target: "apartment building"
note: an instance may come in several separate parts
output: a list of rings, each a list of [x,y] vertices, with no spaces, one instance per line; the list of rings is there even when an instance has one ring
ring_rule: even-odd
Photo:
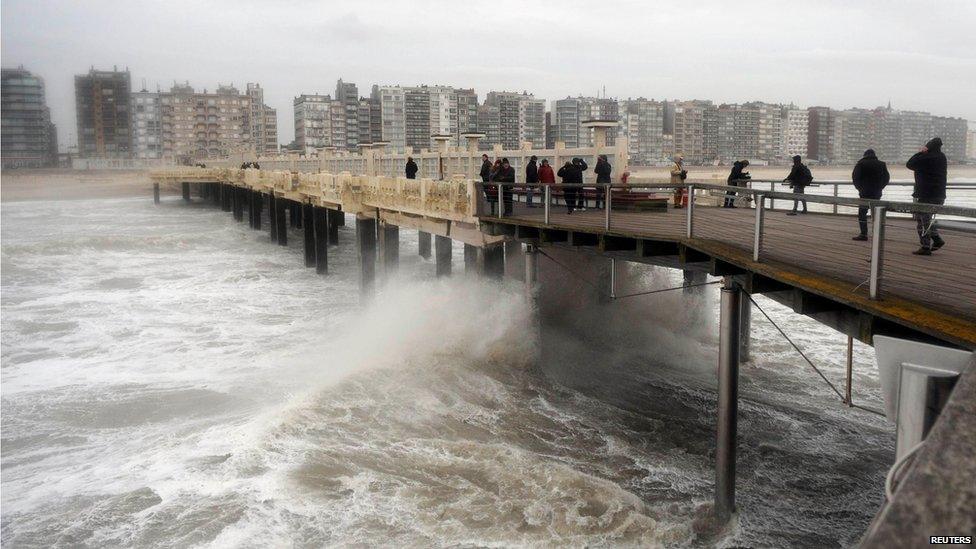
[[[664,123],[665,103],[643,98],[619,100],[619,122],[618,135],[627,137],[628,143],[628,151],[631,163],[635,165],[658,165],[666,162],[668,155],[664,149]]]
[[[270,155],[277,154],[279,146],[278,142],[277,119],[276,109],[271,108],[266,105],[264,99],[264,91],[258,83],[247,83],[246,88],[250,101],[250,116],[252,141],[256,153],[260,155]]]
[[[619,121],[619,107],[616,100],[608,98],[584,97],[580,96],[575,98],[569,97],[555,101],[555,114],[556,140],[564,142],[568,148],[593,146],[593,138],[591,130],[582,126],[582,122],[589,120],[604,120]],[[608,134],[607,145],[613,145],[615,141],[615,133]]]
[[[969,126],[967,120],[961,118],[957,118],[933,116],[931,134],[933,137],[938,136],[943,140],[943,151],[950,162],[963,162],[967,157],[967,140],[969,132]]]
[[[161,92],[150,92],[144,88],[140,91],[131,93],[132,121],[132,157],[139,159],[157,159],[163,157],[162,120]]]
[[[3,69],[0,73],[0,111],[2,115],[0,147],[3,168],[39,168],[55,165],[57,158],[57,139],[56,128],[51,122],[50,112],[46,102],[44,80],[40,77],[35,75],[21,67],[14,69]]]
[[[804,158],[808,157],[807,150],[807,145],[809,126],[809,112],[805,109],[796,108],[793,104],[783,109],[784,124],[783,141],[782,149],[785,159],[789,160],[792,156],[799,155]]]
[[[112,71],[102,71],[92,68],[87,74],[75,75],[75,88],[76,110],[79,155],[83,157],[126,158],[130,156],[132,140],[131,127],[131,85],[129,70],[118,71],[116,66]]]
[[[693,165],[711,161],[715,158],[717,147],[719,143],[719,123],[718,108],[709,101],[694,100],[674,104],[673,115],[673,154],[683,156],[686,163]],[[734,128],[734,118],[729,117],[727,112],[722,118],[722,123],[730,128]],[[726,129],[722,135],[727,136],[731,130]],[[722,145],[730,149],[732,145]]]
[[[303,94],[293,99],[295,135],[295,140],[299,150],[307,154],[311,154],[327,147],[332,147],[332,99],[330,95],[310,94]]]
[[[193,87],[186,83],[174,85],[168,92],[160,94],[160,101],[163,156],[185,161],[200,158],[226,157],[238,153],[254,151],[251,120],[251,97],[231,85],[219,85],[215,92],[196,92]]]

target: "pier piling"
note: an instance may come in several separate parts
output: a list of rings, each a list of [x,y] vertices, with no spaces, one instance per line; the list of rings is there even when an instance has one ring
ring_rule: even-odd
[[[270,236],[271,242],[277,242],[277,200],[273,193],[269,193],[269,216]]]
[[[383,222],[381,222],[379,233],[378,232],[380,256],[382,259],[382,274],[384,282],[395,274],[398,268],[399,256],[399,226]]]
[[[531,244],[526,244],[524,254],[524,282],[527,297],[530,303],[534,303],[537,296],[538,268],[538,246]]]
[[[481,260],[479,262],[481,265],[481,271],[484,276],[501,279],[504,275],[505,270],[504,265],[504,247],[501,245],[496,245],[492,246],[486,246],[480,249]]]
[[[301,205],[302,214],[302,218],[306,221],[303,225],[304,241],[305,266],[310,268],[316,266],[316,249],[314,224],[312,220],[313,216],[313,206],[307,203]]]
[[[523,251],[521,242],[513,240],[504,241],[505,266],[504,270],[507,277],[518,280],[524,280],[525,270],[524,264],[525,256]]]
[[[438,235],[435,238],[436,274],[437,277],[451,276],[452,271],[452,241],[449,237]]]
[[[742,316],[741,303],[742,299],[740,287],[727,278],[721,291],[717,418],[716,459],[716,478],[714,508],[717,524],[724,524],[729,520],[735,508],[736,453],[739,355],[741,331],[740,320]]]
[[[375,294],[376,233],[376,218],[361,218],[357,216],[356,221],[356,230],[357,246],[360,264],[360,279],[361,301],[365,303],[370,301]]]
[[[740,362],[746,362],[750,361],[751,351],[751,328],[752,302],[747,295],[742,295],[740,306],[740,330],[741,334],[740,338],[739,355]]]
[[[420,256],[428,260],[431,256],[431,234],[427,232],[422,231],[418,231],[418,251]]]
[[[232,197],[233,187],[228,184],[220,184],[221,190],[221,201],[222,211],[227,212],[232,212]]]
[[[240,188],[235,186],[236,187],[231,187],[231,194],[233,218],[239,222],[243,222],[243,206],[242,193]]]
[[[158,183],[154,183],[153,186],[153,190],[154,204],[159,204],[160,202],[160,184]]]
[[[264,204],[263,194],[257,190],[252,190],[252,207],[251,205],[252,213],[252,226],[256,231],[261,229]]]
[[[328,270],[328,245],[329,241],[328,228],[328,220],[329,210],[325,208],[314,208],[312,215],[313,219],[315,244],[315,266],[317,274],[327,274]]]
[[[275,222],[277,229],[277,243],[282,246],[287,246],[287,234],[288,228],[286,216],[286,210],[289,201],[280,197],[275,200]]]
[[[464,246],[464,257],[465,273],[472,273],[477,271],[478,263],[478,256],[479,250],[477,246],[465,243]]]
[[[328,244],[338,245],[339,241],[339,232],[338,230],[339,226],[344,225],[344,213],[339,210],[327,209],[328,231]]]
[[[190,195],[190,182],[182,182],[182,196],[184,201],[189,202],[191,198]]]

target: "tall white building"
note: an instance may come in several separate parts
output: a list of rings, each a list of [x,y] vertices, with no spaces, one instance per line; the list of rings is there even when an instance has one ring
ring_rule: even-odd
[[[294,109],[295,139],[300,149],[307,154],[332,146],[332,120],[333,99],[328,95],[304,94],[294,98]]]
[[[790,158],[796,155],[807,158],[807,147],[809,120],[809,114],[807,109],[801,109],[791,105],[783,109],[784,125],[782,149],[785,157]]]
[[[267,154],[277,154],[278,150],[277,119],[276,110],[267,106],[264,101],[263,89],[256,83],[247,83],[246,88],[247,94],[250,98],[250,120],[252,141],[256,153],[260,155]]]
[[[486,98],[485,105],[498,111],[498,142],[504,149],[520,149],[523,142],[531,142],[534,147],[541,148],[545,147],[545,102],[526,92],[499,92],[491,91]],[[480,128],[478,129],[488,134],[490,144],[496,144],[492,139],[491,133]]]
[[[398,86],[379,86],[374,89],[374,94],[380,105],[381,130],[382,140],[389,143],[390,149],[397,152],[405,150],[406,142],[405,92],[403,88]]]
[[[553,124],[556,135],[556,140],[564,142],[567,148],[588,147],[594,146],[592,133],[589,129],[582,126],[582,122],[589,120],[606,120],[617,121],[619,117],[619,107],[616,99],[588,97],[568,97],[554,102],[555,119]],[[609,134],[607,140],[609,146],[614,143],[614,134]]]
[[[454,88],[442,86],[427,87],[430,109],[430,121],[429,126],[431,135],[452,135],[450,145],[457,145],[458,127],[458,94]],[[434,144],[432,142],[428,142],[429,147]]]
[[[157,159],[163,157],[162,134],[162,127],[161,94],[157,92],[150,92],[144,89],[140,91],[132,93],[130,103],[132,110],[132,151],[134,158],[143,159]]]

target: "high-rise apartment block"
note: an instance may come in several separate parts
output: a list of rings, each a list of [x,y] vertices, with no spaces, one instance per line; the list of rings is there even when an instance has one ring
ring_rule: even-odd
[[[2,69],[0,80],[0,110],[2,117],[0,128],[2,135],[2,164],[4,168],[36,168],[55,165],[57,158],[57,141],[56,128],[51,122],[50,112],[46,104],[44,80],[21,67],[16,69]]]
[[[219,85],[215,93],[197,92],[188,84],[176,84],[168,91],[160,94],[163,155],[184,162],[195,158],[224,157],[234,154],[254,151],[251,118],[251,97],[230,85]]]
[[[623,100],[619,101],[619,120],[620,124],[618,134],[627,138],[630,163],[637,165],[652,165],[664,163],[671,152],[666,152],[664,146],[664,121],[665,103],[643,98]]]
[[[75,76],[75,92],[79,155],[85,157],[125,158],[130,156],[132,139],[130,99],[131,91],[130,74],[128,70],[97,71],[93,68],[86,74]]]
[[[527,93],[501,92],[488,92],[485,103],[487,106],[497,108],[498,122],[498,142],[494,141],[489,134],[488,144],[501,144],[504,149],[519,149],[523,142],[530,142],[534,148],[544,148],[545,140],[544,100],[535,99],[533,95]]]
[[[592,131],[581,124],[588,120],[598,120],[619,121],[619,107],[616,100],[607,98],[583,97],[568,97],[555,101],[555,116],[556,140],[564,142],[567,148],[588,147],[593,146],[593,140]],[[607,145],[613,145],[615,141],[615,135],[612,131],[608,136]]]
[[[263,155],[270,155],[277,154],[278,150],[277,113],[275,109],[268,107],[264,101],[264,91],[258,83],[247,83],[246,89],[250,102],[250,118],[252,142],[256,154]]]

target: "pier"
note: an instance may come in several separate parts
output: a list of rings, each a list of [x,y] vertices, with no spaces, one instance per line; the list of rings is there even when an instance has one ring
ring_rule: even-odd
[[[790,217],[779,207],[792,205],[794,195],[773,190],[690,180],[680,183],[635,180],[607,185],[582,184],[587,210],[566,214],[561,192],[571,185],[486,184],[476,179],[481,153],[473,134],[466,149],[441,148],[412,154],[420,167],[419,180],[401,176],[406,155],[384,152],[384,143],[364,148],[361,154],[327,155],[318,159],[258,159],[262,169],[238,169],[229,161],[205,161],[209,167],[154,170],[150,175],[157,203],[163,187],[178,188],[186,201],[195,193],[243,221],[245,208],[251,229],[269,231],[270,241],[287,246],[287,226],[302,227],[305,266],[328,274],[328,246],[339,244],[337,228],[348,217],[355,222],[362,300],[372,300],[379,284],[397,269],[400,230],[419,231],[419,255],[435,258],[435,276],[451,276],[451,241],[464,243],[465,269],[489,277],[513,276],[523,280],[530,297],[536,294],[539,253],[552,246],[605,258],[610,265],[607,294],[615,299],[615,262],[629,261],[683,270],[687,287],[704,283],[705,274],[722,278],[718,389],[715,515],[723,523],[735,512],[735,469],[739,364],[748,359],[752,295],[762,294],[859,341],[872,345],[878,335],[970,352],[976,350],[976,208],[837,197],[804,194],[812,213]],[[626,171],[626,140],[608,147],[598,134],[595,147],[586,149],[487,151],[493,157],[508,157],[520,179],[530,155],[549,159],[556,168],[569,158],[582,157],[593,167],[596,154],[609,155],[616,176]],[[930,257],[912,255],[918,244],[913,213],[935,213],[948,245]],[[963,455],[976,449],[969,440],[944,435],[945,426],[936,422],[938,450]],[[974,396],[956,394],[937,411],[961,425]],[[871,208],[871,237],[869,242],[850,241],[858,224],[851,212],[860,205]],[[942,479],[959,490],[948,498],[972,498],[976,478]],[[740,208],[718,208],[728,192],[735,192]],[[668,203],[676,190],[686,196],[685,208],[673,208]],[[843,400],[851,406],[850,371]],[[897,519],[883,509],[878,523]],[[529,208],[527,193],[532,189],[538,201]],[[908,468],[905,483],[919,489]],[[875,524],[874,532],[892,531]],[[972,366],[962,375],[975,376]],[[498,207],[508,201],[511,211]]]

